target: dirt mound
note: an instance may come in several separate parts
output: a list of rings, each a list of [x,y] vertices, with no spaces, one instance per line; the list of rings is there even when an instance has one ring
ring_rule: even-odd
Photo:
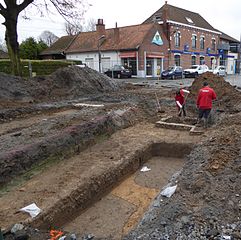
[[[191,87],[191,98],[196,99],[198,95],[199,90],[202,88],[203,82],[208,82],[209,86],[213,88],[217,95],[218,104],[223,107],[226,108],[234,107],[235,104],[235,108],[237,109],[241,109],[241,103],[240,99],[241,95],[239,91],[235,89],[236,88],[229,84],[231,83],[226,82],[223,77],[218,76],[208,72],[201,75],[195,79]]]
[[[42,83],[48,87],[48,95],[56,98],[69,96],[74,97],[78,97],[84,95],[94,95],[100,93],[117,90],[118,88],[117,82],[103,74],[100,73],[87,67],[82,68],[75,66],[67,67],[59,69],[51,75],[46,78]]]
[[[21,100],[30,99],[31,97],[31,91],[29,91],[30,86],[33,84],[33,81],[24,79],[24,78],[13,76],[4,73],[0,73],[0,99],[3,100]]]
[[[23,78],[5,74],[0,72],[0,99],[3,101],[20,101],[25,102],[34,101],[38,102],[64,98],[69,98],[82,97],[88,95],[94,95],[99,94],[110,91],[116,91],[119,87],[118,83],[114,80],[98,72],[87,67],[82,68],[74,66],[70,67],[61,68],[49,76],[43,77],[37,77],[29,79],[25,79]]]

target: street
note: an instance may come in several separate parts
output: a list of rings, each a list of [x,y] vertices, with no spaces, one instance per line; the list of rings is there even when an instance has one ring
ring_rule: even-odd
[[[159,79],[139,78],[130,78],[126,79],[118,79],[118,81],[130,83],[137,85],[141,84],[153,86],[152,85],[163,87],[169,87],[171,88],[180,87],[180,84],[182,84],[182,86],[189,87],[191,86],[193,81],[194,81],[194,78],[187,78],[172,80],[167,79],[163,80],[164,79],[157,80]],[[224,77],[226,81],[230,83],[231,85],[236,86],[239,88],[241,88],[241,75],[226,75],[228,76]]]

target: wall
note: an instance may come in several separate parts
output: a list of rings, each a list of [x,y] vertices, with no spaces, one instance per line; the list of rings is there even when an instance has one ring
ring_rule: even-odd
[[[151,53],[156,54],[164,57],[168,57],[164,55],[167,53],[168,46],[168,42],[165,35],[163,33],[163,29],[162,25],[156,24],[155,24],[152,29],[148,32],[147,33],[139,49],[138,53],[139,59],[138,57],[139,73],[141,77],[145,77],[146,73],[145,72],[145,66],[146,62],[145,58],[148,53]],[[158,31],[160,35],[163,42],[163,45],[160,46],[154,43],[152,43],[152,41],[157,31]],[[153,57],[153,77],[156,77],[157,75],[157,58]]]
[[[171,34],[170,40],[171,38],[170,46],[171,50],[178,50],[183,51],[186,44],[190,46],[189,47],[188,51],[191,52],[196,52],[201,53],[200,55],[196,55],[196,64],[200,64],[199,63],[200,56],[204,56],[205,62],[210,68],[211,66],[211,58],[215,58],[211,56],[206,56],[206,49],[209,48],[211,49],[212,42],[212,38],[214,38],[216,42],[216,51],[210,50],[210,54],[216,54],[217,52],[217,46],[219,42],[219,36],[218,34],[202,30],[189,27],[187,27],[179,25],[174,25],[170,28],[171,30]],[[183,68],[187,68],[191,66],[191,58],[192,54],[185,54],[181,53],[181,65]],[[181,35],[180,43],[180,47],[175,47],[174,36],[174,31],[179,31]],[[192,36],[194,33],[197,37],[197,45],[196,49],[192,49]],[[205,39],[204,50],[200,48],[200,37],[203,35]],[[174,55],[172,52],[171,57],[171,64],[169,65],[174,65]]]
[[[236,68],[235,64],[235,60],[238,59],[238,54],[236,53],[230,53],[227,55],[234,56],[234,58],[227,58],[227,62],[226,67],[227,74],[235,74],[235,68]]]
[[[88,66],[93,69],[97,71],[99,71],[99,59],[98,52],[91,52],[87,53],[70,53],[66,54],[66,59],[69,60],[80,60]],[[112,66],[116,64],[121,64],[121,60],[119,56],[119,52],[115,51],[117,52],[111,51],[113,52],[101,52],[101,71],[103,72]]]

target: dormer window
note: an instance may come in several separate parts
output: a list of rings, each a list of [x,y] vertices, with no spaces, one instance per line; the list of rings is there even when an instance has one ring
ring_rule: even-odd
[[[191,18],[187,17],[185,17],[189,24],[194,24],[194,23]]]

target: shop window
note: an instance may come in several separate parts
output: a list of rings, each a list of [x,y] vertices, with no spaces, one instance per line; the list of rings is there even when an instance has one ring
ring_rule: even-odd
[[[196,65],[196,56],[192,56],[191,61],[191,65]]]
[[[204,50],[205,46],[204,47],[205,42],[205,38],[202,36],[201,35],[200,42],[200,49],[203,50]]]
[[[176,66],[180,66],[181,65],[180,62],[181,58],[180,60],[180,55],[175,55],[174,57],[174,61]]]
[[[132,74],[133,75],[137,75],[137,69],[136,58],[122,58],[121,62],[124,67],[130,70],[131,70]]]
[[[197,40],[197,36],[196,35],[192,35],[192,48],[195,49],[196,49]]]

